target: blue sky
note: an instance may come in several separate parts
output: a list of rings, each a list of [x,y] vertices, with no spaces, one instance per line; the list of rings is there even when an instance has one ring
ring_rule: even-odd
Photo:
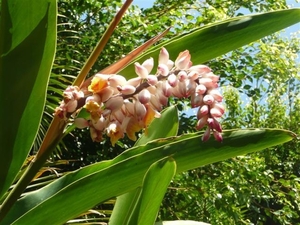
[[[133,3],[133,4],[137,5],[141,8],[148,8],[152,6],[154,1],[155,0],[134,0]]]

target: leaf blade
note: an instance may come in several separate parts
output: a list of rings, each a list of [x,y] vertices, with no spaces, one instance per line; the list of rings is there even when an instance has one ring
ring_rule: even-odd
[[[149,50],[139,57],[120,72],[127,77],[132,77],[134,73],[134,68],[132,64],[137,61],[142,62],[150,57],[157,58],[161,47],[165,47],[168,51],[171,57],[176,57],[182,51],[188,49],[192,56],[192,60],[194,64],[200,64],[243,46],[261,38],[299,22],[300,22],[300,9],[293,9],[279,10],[266,13],[256,14],[232,18],[221,22],[210,24],[193,30],[188,33],[179,36],[164,42]]]
[[[179,123],[178,110],[176,106],[171,106],[162,111],[162,116],[159,118],[155,118],[151,123],[147,129],[147,134],[143,133],[141,137],[136,141],[135,146],[142,145],[140,144],[145,144],[150,141],[152,141],[159,138],[164,138],[174,136],[176,136],[179,128]],[[157,129],[161,127],[164,129]]]
[[[24,224],[34,222],[40,224],[47,221],[50,214],[52,223],[60,224],[101,202],[124,193],[141,186],[143,177],[150,165],[160,159],[170,156],[174,158],[177,164],[177,172],[180,172],[239,155],[261,150],[266,148],[272,146],[292,140],[295,136],[292,132],[276,129],[250,129],[246,130],[236,130],[224,131],[224,139],[223,143],[219,143],[211,139],[207,142],[201,143],[201,134],[197,133],[193,134],[184,135],[174,138],[162,139],[137,147],[125,152],[117,157],[113,160],[101,162],[74,172],[67,175],[47,186],[33,193],[29,194],[17,202],[1,224],[9,224],[18,218],[13,224]],[[98,191],[101,185],[101,192]],[[64,213],[60,213],[63,209]]]
[[[155,118],[151,123],[148,128],[148,134],[143,133],[139,139],[135,142],[135,146],[138,146],[142,144],[146,144],[149,141],[165,137],[169,137],[177,135],[179,127],[179,122],[178,111],[176,106],[172,106],[165,109],[162,113],[161,118]],[[132,213],[137,203],[138,197],[140,194],[141,188],[136,189],[131,191],[123,195],[117,197],[113,212],[110,218],[110,224],[113,225],[127,224],[129,220],[132,216]],[[159,127],[163,127],[165,129],[156,129]],[[128,210],[124,210],[125,207]]]
[[[176,163],[173,159],[168,157],[167,159],[163,159],[152,164],[146,174],[143,181],[143,186],[139,200],[140,206],[138,209],[138,220],[136,224],[141,224],[150,225],[154,224],[162,201],[166,191],[170,183],[176,172]]]
[[[38,129],[42,115],[46,97],[46,90],[51,68],[54,58],[56,43],[56,0],[38,1],[31,0],[23,1],[14,0],[10,1],[4,0],[1,6],[0,39],[0,102],[1,106],[0,115],[0,145],[2,146],[0,152],[1,156],[0,163],[0,175],[3,179],[0,183],[0,197],[4,194],[11,184],[18,173],[26,157],[30,150]]]

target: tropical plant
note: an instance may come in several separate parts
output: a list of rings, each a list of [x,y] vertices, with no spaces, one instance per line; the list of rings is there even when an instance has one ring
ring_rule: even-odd
[[[61,105],[55,110],[55,115],[35,156],[17,182],[11,189],[28,154],[31,150],[43,117],[47,87],[54,58],[56,42],[57,9],[55,0],[32,1],[1,0],[0,38],[1,130],[0,136],[1,152],[1,209],[0,214],[1,224],[38,224],[43,223],[62,224],[88,210],[94,206],[115,196],[119,196],[111,218],[110,224],[154,224],[164,193],[174,174],[233,157],[239,155],[257,151],[289,141],[296,135],[287,130],[262,128],[258,129],[226,130],[220,135],[221,130],[217,121],[212,119],[208,124],[219,142],[209,139],[210,130],[177,136],[178,124],[178,115],[175,107],[168,108],[162,113],[161,118],[155,120],[149,125],[156,112],[138,103],[130,118],[130,124],[137,125],[133,130],[127,129],[126,132],[133,140],[135,131],[146,128],[147,132],[140,137],[134,146],[113,159],[92,164],[65,175],[40,189],[30,192],[19,198],[42,167],[63,136],[74,128],[74,121],[79,126],[90,125],[92,137],[96,140],[101,138],[96,126],[91,126],[92,122],[86,120],[99,120],[100,115],[94,114],[93,107],[96,103],[105,105],[104,116],[122,108],[123,99],[132,97],[136,94],[142,93],[137,102],[147,103],[148,94],[142,91],[153,86],[160,90],[156,85],[156,81],[171,77],[170,71],[176,73],[189,71],[194,80],[210,89],[214,88],[211,83],[201,79],[216,79],[207,66],[190,67],[190,53],[184,49],[190,50],[194,64],[199,64],[242,46],[300,21],[299,9],[282,10],[260,14],[233,18],[201,27],[162,43],[143,53],[142,52],[160,39],[167,31],[155,37],[114,64],[105,68],[91,79],[85,78],[131,1],[126,1],[103,36],[71,87],[65,90]],[[116,122],[104,127],[113,144],[118,140],[119,128]],[[135,88],[122,86],[124,79],[116,75],[103,75],[119,73],[133,82],[136,72],[140,77]],[[160,60],[157,76],[149,75],[147,68],[153,66],[150,57]],[[216,92],[212,99],[201,101],[192,100],[195,106],[211,105],[210,101],[219,101],[220,96]],[[168,53],[175,62],[176,71],[168,68]],[[99,94],[102,100],[94,98],[82,103],[88,95]],[[222,107],[215,111],[210,111],[210,116],[220,117]],[[143,124],[135,123],[136,115],[142,114]],[[201,114],[198,123],[199,128],[206,124]],[[85,105],[76,118],[72,116],[74,112],[81,109]],[[183,95],[173,95],[177,97],[188,97],[190,93]],[[116,96],[110,94],[117,93],[121,93]],[[146,63],[140,65],[137,61]],[[201,142],[202,135],[205,142]]]

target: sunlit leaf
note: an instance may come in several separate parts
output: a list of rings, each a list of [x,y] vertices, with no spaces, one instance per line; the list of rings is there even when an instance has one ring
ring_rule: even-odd
[[[235,156],[257,151],[292,140],[295,136],[292,132],[276,129],[248,129],[246,130],[228,130],[223,133],[224,139],[222,143],[217,142],[212,139],[204,143],[201,140],[201,133],[188,134],[177,137],[162,139],[129,149],[114,159],[94,164],[73,172],[61,178],[39,190],[29,194],[17,202],[1,224],[10,224],[14,221],[16,222],[12,224],[41,224],[46,223],[51,219],[52,224],[61,224],[74,217],[88,210],[98,203],[127,192],[142,185],[144,175],[150,166],[155,162],[166,157],[171,157],[176,161],[177,167],[177,172],[180,172],[196,168],[201,166],[230,158]]]
[[[188,49],[192,56],[192,62],[195,64],[200,64],[254,41],[299,22],[300,22],[300,9],[289,9],[287,10],[281,10],[260,14],[243,16],[229,19],[221,22],[210,24],[193,30],[180,36],[162,43],[151,49],[135,60],[141,62],[151,57],[157,59],[161,47],[164,46],[168,51],[173,61],[180,52]],[[120,72],[128,78],[134,76],[134,68],[131,63],[130,65]]]
[[[178,129],[179,124],[178,111],[176,106],[172,106],[165,109],[162,113],[161,117],[153,120],[153,122],[149,125],[148,130],[146,135],[145,131],[137,141],[136,140],[135,146],[138,146],[142,144],[146,144],[148,142],[159,138],[175,136],[177,135]],[[117,197],[117,200],[111,217],[110,218],[110,225],[115,225],[126,224],[132,215],[133,210],[136,204],[136,202],[140,194],[141,188],[136,189],[131,191],[127,193]],[[125,207],[128,210],[124,210]]]
[[[153,225],[156,219],[162,200],[169,185],[172,179],[176,172],[176,162],[172,158],[169,158],[158,161],[151,165],[144,178],[142,186],[142,190],[138,202],[138,207],[135,209],[138,213],[137,223],[135,224]]]
[[[176,220],[174,221],[166,221],[156,222],[155,225],[210,225],[210,224],[202,222],[193,221],[189,220]]]

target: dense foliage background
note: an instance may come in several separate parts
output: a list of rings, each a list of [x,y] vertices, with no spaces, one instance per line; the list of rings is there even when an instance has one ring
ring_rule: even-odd
[[[173,181],[162,205],[159,218],[164,220],[175,219],[189,219],[208,222],[212,224],[300,224],[300,218],[300,153],[298,140],[278,147],[249,155],[238,157],[177,175]],[[222,123],[225,129],[270,127],[287,129],[299,134],[300,111],[299,62],[300,42],[299,33],[288,37],[280,34],[272,35],[206,63],[221,77],[222,91],[225,97],[227,112]],[[171,31],[165,38],[190,30],[195,27],[246,13],[259,12],[288,8],[286,1],[205,1],[174,0],[170,1],[156,0],[152,8],[142,9],[137,6],[132,6],[124,18],[101,56],[91,71],[90,76],[112,63],[145,41],[171,26]],[[58,48],[49,88],[46,109],[47,118],[43,122],[40,133],[41,137],[60,98],[63,87],[71,83],[74,78],[120,6],[122,1],[70,0],[59,0]],[[65,137],[59,148],[53,157],[53,161],[60,159],[69,161],[68,165],[60,166],[60,171],[69,171],[88,164],[105,159],[111,159],[132,145],[131,141],[124,139],[113,149],[108,141],[99,144],[91,142],[88,131],[74,130],[71,135]],[[178,105],[185,113],[181,113],[181,133],[193,132],[195,120],[191,111],[184,111],[186,102]],[[106,205],[102,207],[109,210],[112,206]],[[40,143],[36,143],[34,152]]]

